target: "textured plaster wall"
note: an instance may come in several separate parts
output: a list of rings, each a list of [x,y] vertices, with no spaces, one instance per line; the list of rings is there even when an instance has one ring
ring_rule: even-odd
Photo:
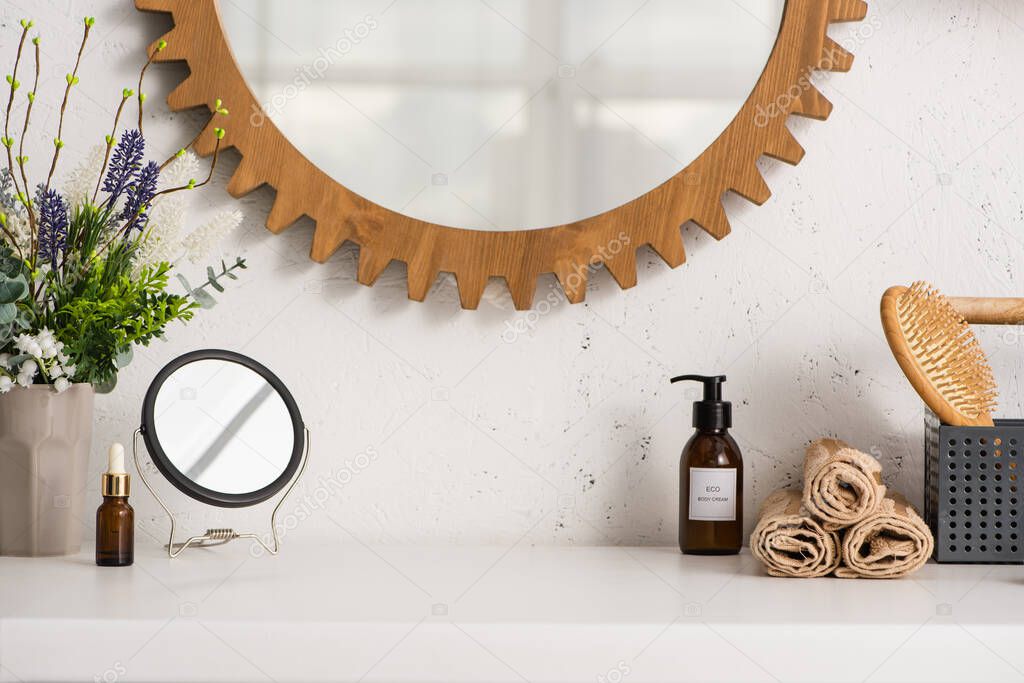
[[[130,441],[147,383],[162,365],[180,353],[202,347],[224,347],[250,354],[275,369],[294,391],[314,438],[311,466],[287,517],[291,535],[350,537],[368,543],[672,544],[676,536],[678,455],[689,434],[691,391],[667,383],[674,372],[726,373],[745,465],[746,522],[750,527],[759,501],[774,488],[799,481],[802,448],[813,438],[835,434],[879,456],[888,482],[920,503],[922,483],[922,407],[898,371],[878,327],[877,300],[888,285],[925,277],[951,294],[1020,296],[1024,218],[1021,171],[1024,148],[1024,7],[1013,0],[874,0],[867,29],[859,33],[854,71],[822,82],[836,109],[828,123],[792,119],[790,125],[809,152],[800,167],[763,163],[774,197],[760,208],[729,198],[733,235],[716,244],[691,225],[684,228],[690,263],[672,272],[652,252],[641,252],[638,287],[622,293],[606,272],[595,275],[585,305],[568,305],[559,296],[535,314],[517,313],[496,284],[478,312],[461,312],[452,283],[440,283],[425,305],[406,301],[403,269],[392,267],[373,290],[354,283],[355,253],[343,250],[324,266],[309,262],[310,224],[275,237],[261,227],[272,197],[263,190],[241,200],[248,218],[240,234],[224,245],[224,256],[245,255],[251,267],[216,308],[136,357],[113,394],[98,398],[92,469],[98,476],[109,441]],[[85,13],[99,19],[65,133],[67,158],[76,161],[104,133],[122,86],[132,84],[144,45],[169,26],[162,18],[138,14],[127,1],[1,1],[0,53],[9,58],[17,19],[30,14],[42,29],[48,73],[36,131],[52,129],[64,73]],[[201,117],[169,113],[161,101],[185,69],[163,66],[152,71],[147,132],[156,156],[167,154],[193,136]],[[1024,329],[1008,327],[982,334],[1003,389],[1003,414],[1021,416]],[[262,522],[269,508],[250,513],[206,511],[162,485],[174,507],[188,511],[187,528]],[[222,189],[236,158],[229,155],[211,190],[196,197],[196,218],[236,203]],[[148,533],[164,527],[156,505],[137,483],[134,501]],[[541,281],[537,300],[555,294],[552,280]]]

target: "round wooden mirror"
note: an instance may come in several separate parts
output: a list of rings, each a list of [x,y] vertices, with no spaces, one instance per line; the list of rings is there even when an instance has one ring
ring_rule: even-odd
[[[505,279],[517,308],[530,308],[538,276],[554,272],[571,302],[582,302],[590,269],[603,263],[623,289],[636,284],[636,250],[648,244],[673,268],[686,260],[680,227],[690,220],[719,240],[730,232],[721,197],[730,190],[760,205],[771,195],[755,164],[762,154],[796,164],[804,152],[785,126],[789,113],[826,119],[831,107],[810,82],[813,69],[848,70],[853,57],[826,35],[830,22],[863,19],[867,6],[859,0],[646,0],[486,0],[294,0],[290,1],[136,0],[139,9],[171,13],[175,24],[157,61],[186,60],[192,74],[168,97],[171,108],[210,107],[221,98],[230,109],[222,147],[235,147],[243,157],[227,188],[236,197],[268,184],[278,192],[266,226],[277,233],[307,215],[316,223],[311,258],[323,262],[347,240],[359,245],[358,281],[370,286],[394,259],[407,265],[409,297],[422,301],[441,272],[455,275],[463,308],[476,308],[490,277]],[[197,148],[211,154],[217,142],[210,127]]]

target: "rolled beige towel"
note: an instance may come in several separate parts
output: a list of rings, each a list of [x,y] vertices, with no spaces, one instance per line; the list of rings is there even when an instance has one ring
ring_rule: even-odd
[[[834,571],[840,564],[839,540],[835,532],[826,530],[803,509],[800,491],[783,489],[774,492],[765,500],[761,508],[759,520],[750,538],[750,547],[753,555],[763,563],[768,574],[772,576],[806,578],[826,576]]]
[[[878,509],[866,519],[846,531],[842,544],[842,566],[836,570],[836,575],[845,578],[898,578],[914,572],[921,568],[932,555],[934,543],[930,528],[900,494],[893,494],[883,500]]]
[[[885,495],[886,488],[881,479],[881,465],[875,458],[852,447],[838,439],[821,439],[813,443],[807,448],[804,465],[803,504],[809,512],[822,522],[823,527],[828,530],[836,530],[856,524],[875,511]]]

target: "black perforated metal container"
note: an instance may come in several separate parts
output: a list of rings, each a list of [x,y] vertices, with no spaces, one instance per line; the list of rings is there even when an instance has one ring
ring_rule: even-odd
[[[1023,563],[1024,559],[1024,497],[1020,491],[1024,471],[1024,420],[995,420],[995,427],[955,427],[943,424],[930,411],[926,416],[925,459],[925,518],[935,537],[935,560],[944,563]]]

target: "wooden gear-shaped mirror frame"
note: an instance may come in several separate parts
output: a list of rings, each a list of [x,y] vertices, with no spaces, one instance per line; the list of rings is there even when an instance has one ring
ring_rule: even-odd
[[[730,190],[760,206],[772,194],[756,165],[762,154],[795,165],[805,152],[785,125],[790,113],[822,120],[830,115],[831,103],[812,85],[812,71],[849,71],[854,57],[826,34],[831,23],[864,19],[868,6],[861,0],[787,0],[778,37],[765,68],[744,105],[722,134],[694,161],[665,183],[620,207],[574,223],[532,230],[491,232],[440,226],[394,212],[352,192],[309,161],[268,118],[256,127],[247,113],[261,110],[232,53],[215,0],[135,0],[138,10],[170,13],[175,27],[162,38],[168,43],[153,61],[187,61],[191,74],[167,96],[170,109],[213,108],[217,98],[238,115],[229,114],[220,150],[235,148],[242,157],[226,188],[237,198],[268,184],[277,194],[265,226],[277,234],[306,215],[316,223],[310,258],[323,263],[347,240],[359,245],[357,281],[370,286],[393,260],[407,263],[408,296],[422,302],[441,273],[451,273],[456,279],[462,307],[475,310],[491,277],[504,278],[517,309],[530,309],[539,275],[553,272],[571,303],[583,301],[590,267],[603,264],[623,289],[636,285],[636,250],[649,244],[671,268],[686,262],[681,227],[691,220],[719,241],[731,232],[721,199]],[[211,122],[195,146],[199,154],[212,154],[216,141]]]

